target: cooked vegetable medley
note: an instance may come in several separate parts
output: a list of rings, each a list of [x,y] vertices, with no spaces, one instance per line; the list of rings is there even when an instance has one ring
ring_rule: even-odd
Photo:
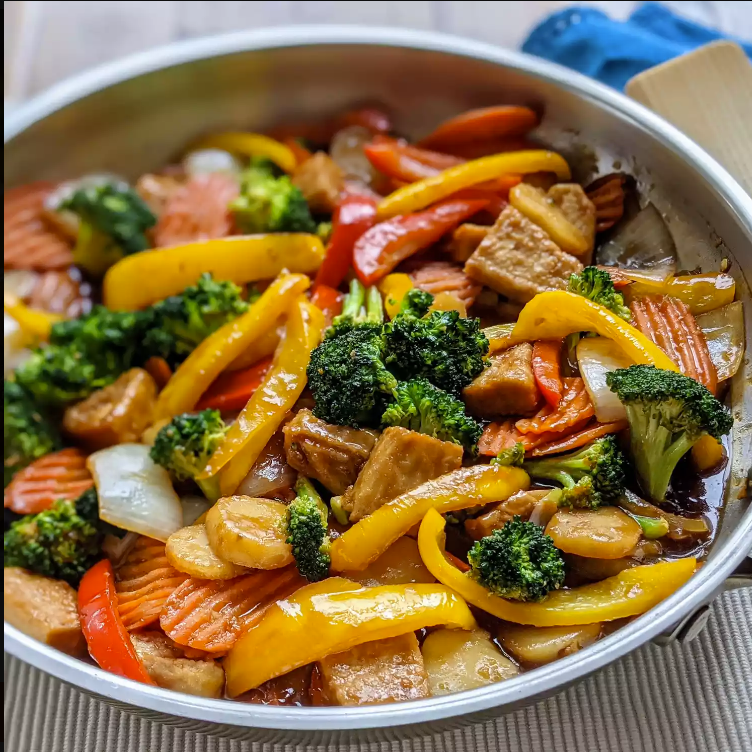
[[[535,143],[536,113],[526,107],[500,106],[462,113],[410,144],[379,109],[354,110],[320,124],[281,127],[268,133],[218,133],[194,142],[183,159],[130,182],[113,175],[76,176],[61,185],[37,183],[5,193],[4,549],[6,619],[22,631],[76,656],[85,651],[106,671],[180,692],[273,704],[334,705],[398,702],[458,692],[505,680],[584,648],[654,606],[686,583],[710,545],[718,518],[691,486],[700,475],[722,474],[733,420],[724,396],[743,359],[743,318],[731,275],[711,270],[678,275],[675,243],[659,211],[636,194],[633,180],[617,173],[575,184],[565,158]]]

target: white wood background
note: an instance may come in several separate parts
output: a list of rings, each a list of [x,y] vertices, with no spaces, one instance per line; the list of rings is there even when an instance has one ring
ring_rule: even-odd
[[[355,23],[437,30],[476,38],[508,47],[518,47],[531,28],[548,13],[571,4],[565,1],[549,0],[522,2],[487,2],[426,0],[378,1],[365,0],[341,1],[275,1],[131,0],[114,1],[106,0],[12,0],[4,2],[5,100],[19,101],[74,73],[125,55],[176,40],[210,34],[276,25],[328,23]],[[689,17],[752,40],[752,2],[729,2],[673,2],[665,3]],[[614,17],[625,18],[638,2],[582,2],[578,4],[600,7]]]

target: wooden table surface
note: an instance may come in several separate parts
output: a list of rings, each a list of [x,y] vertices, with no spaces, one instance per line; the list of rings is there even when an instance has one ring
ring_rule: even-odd
[[[341,2],[324,0],[291,2],[266,0],[256,2],[183,0],[165,1],[135,0],[113,1],[12,0],[4,3],[5,78],[4,87],[6,100],[19,101],[81,70],[139,51],[180,39],[252,28],[294,24],[334,23],[380,25],[444,31],[510,47],[519,47],[531,28],[546,15],[573,3],[554,0],[518,2],[488,2],[425,0],[382,1],[358,0]],[[667,2],[691,18],[752,39],[752,2]],[[638,2],[582,2],[578,4],[600,7],[614,17],[625,18]]]

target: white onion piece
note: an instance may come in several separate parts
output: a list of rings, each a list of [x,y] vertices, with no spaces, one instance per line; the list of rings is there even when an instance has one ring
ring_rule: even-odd
[[[606,384],[606,374],[617,369],[629,367],[633,363],[617,345],[607,338],[599,337],[585,337],[579,341],[576,350],[579,369],[589,395],[594,407],[596,417],[600,422],[607,423],[621,420],[626,418],[626,412],[622,403]]]
[[[742,301],[735,301],[723,307],[698,315],[696,320],[705,337],[712,362],[716,369],[719,381],[730,378],[736,374],[742,362],[745,345],[745,333],[743,307]]]
[[[9,270],[4,272],[4,292],[13,294],[23,300],[30,297],[40,277],[39,273],[28,270]]]
[[[617,266],[624,270],[650,271],[655,274],[662,274],[664,279],[673,274],[676,270],[677,258],[676,245],[665,221],[660,213],[652,203],[648,203],[645,207],[618,229],[613,237],[599,248],[597,255],[598,263],[608,266]]]
[[[277,434],[268,443],[246,477],[239,486],[236,494],[254,497],[285,497],[293,486],[297,477],[296,471],[288,465],[283,444],[283,438],[281,434]]]
[[[4,312],[4,375],[7,375],[24,363],[31,354],[30,350],[26,349],[27,339],[20,326],[16,320]]]
[[[361,126],[350,126],[339,131],[333,136],[330,146],[330,156],[343,171],[345,179],[361,182],[370,187],[374,184],[378,174],[365,154],[364,146],[372,141],[373,137],[371,131]]]
[[[183,507],[166,470],[152,461],[149,455],[150,449],[147,445],[126,443],[95,452],[88,458],[87,465],[94,478],[98,494],[100,518],[120,528],[166,542],[167,538],[183,526]]]
[[[140,536],[134,532],[129,532],[120,538],[111,534],[106,535],[102,544],[102,549],[105,554],[110,560],[114,566],[118,566],[123,560]]]
[[[224,174],[234,177],[238,177],[243,169],[241,164],[231,153],[218,149],[203,149],[190,152],[185,156],[182,162],[183,168],[188,175],[192,177],[211,174]]]
[[[196,495],[185,496],[181,498],[183,513],[183,527],[192,526],[206,511],[213,506],[213,503],[204,497]]]

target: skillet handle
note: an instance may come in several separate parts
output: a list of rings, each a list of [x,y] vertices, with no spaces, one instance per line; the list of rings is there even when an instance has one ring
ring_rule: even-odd
[[[720,162],[752,196],[752,101],[752,66],[741,47],[734,42],[720,41],[709,44],[639,74],[628,82],[625,90],[628,95],[645,105],[680,129]]]
[[[752,67],[741,47],[733,42],[718,41],[638,74],[627,83],[626,93],[676,126],[718,160],[752,196],[752,117]],[[710,615],[710,605],[706,604],[690,614],[670,631],[658,637],[655,642],[666,644],[676,641],[685,642],[695,638],[702,630]],[[752,550],[726,581],[723,590],[752,587]]]

